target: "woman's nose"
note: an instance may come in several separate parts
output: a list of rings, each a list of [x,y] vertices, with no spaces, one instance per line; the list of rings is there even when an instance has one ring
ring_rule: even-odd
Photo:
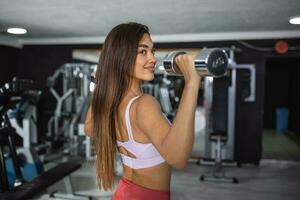
[[[151,53],[149,60],[149,62],[156,64],[157,60],[156,57],[152,54]]]

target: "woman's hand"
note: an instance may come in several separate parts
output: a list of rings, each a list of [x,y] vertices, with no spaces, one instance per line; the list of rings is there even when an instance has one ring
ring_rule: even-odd
[[[184,77],[186,83],[195,83],[193,82],[199,83],[201,79],[201,77],[195,68],[194,61],[197,55],[197,53],[193,53],[195,52],[192,53],[182,54],[175,57],[175,60],[176,64],[182,73],[182,74]]]

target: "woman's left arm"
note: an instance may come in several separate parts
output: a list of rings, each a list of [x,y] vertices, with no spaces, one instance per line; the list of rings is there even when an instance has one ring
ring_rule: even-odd
[[[91,106],[89,106],[89,107],[86,118],[84,125],[84,131],[86,135],[92,137],[93,128],[92,111]]]

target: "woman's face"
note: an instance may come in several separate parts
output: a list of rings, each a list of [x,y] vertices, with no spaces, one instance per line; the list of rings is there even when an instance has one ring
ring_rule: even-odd
[[[134,78],[145,81],[150,81],[154,79],[154,67],[157,61],[154,55],[155,51],[153,47],[153,43],[149,35],[145,33],[139,43],[138,48],[137,56],[136,58],[134,72]]]

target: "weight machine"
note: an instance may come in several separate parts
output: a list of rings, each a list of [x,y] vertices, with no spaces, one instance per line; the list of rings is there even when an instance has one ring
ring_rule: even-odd
[[[237,77],[237,73],[240,69],[245,71],[242,78],[245,86],[242,89],[243,97],[242,101],[251,103],[255,101],[255,90],[256,72],[255,65],[249,64],[237,64],[234,60],[234,50],[229,48],[229,68],[226,76],[216,79],[209,77],[205,77],[204,84],[204,106],[206,118],[205,137],[205,147],[204,158],[200,160],[200,164],[205,164],[214,165],[214,170],[212,176],[207,176],[203,175],[199,178],[202,180],[213,180],[230,181],[236,183],[239,181],[234,177],[230,178],[225,176],[222,170],[222,165],[237,165],[234,158],[235,148],[235,121],[236,123],[235,115],[236,109]]]
[[[11,125],[8,115],[8,110],[13,109],[25,98],[31,99],[36,97],[35,90],[32,90],[33,81],[29,80],[20,80],[14,79],[10,82],[3,85],[5,86],[0,87],[0,199],[7,200],[13,199],[20,200],[29,199],[40,192],[61,179],[64,179],[65,184],[68,194],[53,193],[52,196],[56,196],[62,198],[86,200],[91,198],[87,196],[76,195],[74,192],[68,175],[81,167],[81,164],[69,162],[62,163],[55,167],[45,172],[44,172],[42,167],[38,175],[29,180],[25,178],[28,174],[24,169],[24,164],[27,160],[20,159],[20,152],[16,148],[15,139],[16,131]],[[9,184],[9,178],[8,157],[11,157],[12,164],[9,167],[13,169],[15,177],[14,178],[13,184]],[[4,147],[8,147],[7,151]]]
[[[70,154],[69,153],[78,155],[81,144],[84,144],[85,152],[85,157],[90,160],[91,156],[91,145],[90,138],[84,135],[84,122],[87,112],[89,103],[91,98],[90,95],[91,74],[96,70],[96,65],[93,65],[85,63],[67,63],[58,68],[53,75],[48,78],[47,84],[51,93],[54,96],[57,103],[54,113],[48,121],[48,126],[47,137],[56,140],[63,138],[64,144],[64,153]],[[61,88],[59,88],[58,81],[61,77]],[[80,136],[84,136],[84,141],[82,141]],[[59,94],[59,90],[61,90],[61,94]]]

